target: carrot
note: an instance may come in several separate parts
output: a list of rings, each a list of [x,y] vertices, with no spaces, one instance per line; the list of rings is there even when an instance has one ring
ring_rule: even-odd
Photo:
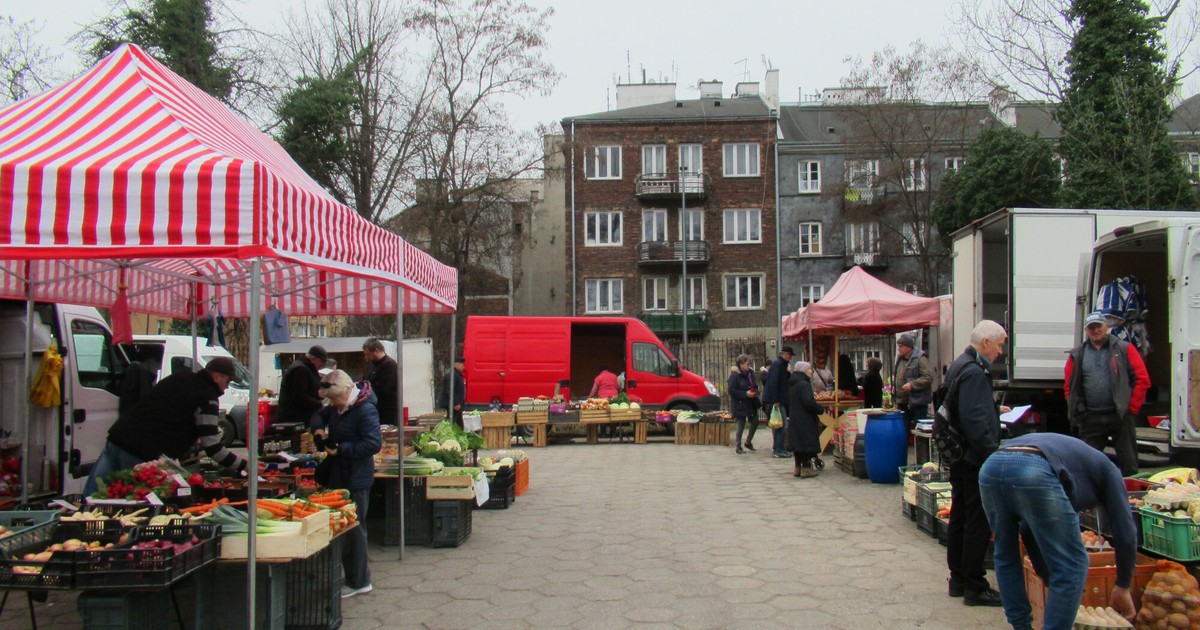
[[[218,502],[214,500],[210,503],[205,504],[201,504],[179,509],[178,512],[181,514],[205,514],[217,507]]]
[[[259,508],[264,509],[270,512],[277,517],[286,517],[290,515],[291,511],[288,507],[277,503],[264,500],[258,500],[255,505]]]
[[[324,507],[340,508],[350,503],[350,500],[340,499],[329,499],[317,501],[309,501],[316,505]]]

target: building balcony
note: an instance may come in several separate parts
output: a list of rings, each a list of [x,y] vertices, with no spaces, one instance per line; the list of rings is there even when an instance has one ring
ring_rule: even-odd
[[[639,199],[648,200],[671,199],[702,200],[709,195],[710,181],[704,173],[691,174],[644,173],[635,177],[635,194]]]
[[[882,186],[849,186],[845,188],[843,196],[844,202],[848,204],[863,205],[882,202],[887,193],[886,187]]]
[[[684,259],[685,244],[687,255],[686,259],[689,265],[707,265],[710,260],[710,246],[707,241],[697,240],[690,240],[686,242],[680,241],[660,241],[638,242],[637,247],[637,261],[639,265],[680,265]]]
[[[683,328],[684,315],[681,310],[674,311],[643,311],[639,317],[655,334],[682,334]],[[689,309],[687,313],[687,327],[688,335],[707,333],[711,327],[711,316],[708,310]]]
[[[876,252],[855,252],[853,253],[847,253],[844,258],[844,268],[848,269],[855,266],[859,266],[869,270],[882,270],[888,268],[888,260],[886,256]]]

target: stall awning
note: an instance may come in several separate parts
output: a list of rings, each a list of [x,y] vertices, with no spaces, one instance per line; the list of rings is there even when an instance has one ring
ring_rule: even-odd
[[[844,273],[834,285],[818,302],[810,304],[784,317],[781,323],[783,337],[789,339],[805,337],[810,333],[821,335],[866,335],[891,333],[939,325],[940,303],[936,298],[924,298],[907,293],[884,283],[856,266]]]
[[[78,303],[104,307],[112,306],[119,286],[127,286],[129,310],[185,318],[194,304],[200,316],[217,305],[224,316],[250,315],[248,260],[263,261],[263,295],[291,315],[360,314],[431,313],[453,313],[457,300],[457,272],[335,200],[300,169],[276,142],[133,45],[123,45],[81,76],[53,90],[0,109],[0,297]]]

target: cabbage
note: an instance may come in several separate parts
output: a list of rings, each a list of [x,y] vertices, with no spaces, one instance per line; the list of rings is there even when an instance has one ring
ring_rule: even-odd
[[[514,460],[509,457],[505,457],[499,461],[499,467],[510,467],[514,465]]]

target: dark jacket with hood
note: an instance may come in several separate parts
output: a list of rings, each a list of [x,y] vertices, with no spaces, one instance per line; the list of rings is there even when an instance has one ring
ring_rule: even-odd
[[[382,442],[378,413],[375,402],[376,398],[368,382],[364,381],[358,384],[358,394],[342,414],[333,405],[326,405],[313,415],[310,427],[313,431],[321,427],[326,431],[325,443],[337,448],[329,487],[353,490],[370,489],[374,480],[374,455],[381,450]]]
[[[750,371],[743,373],[734,365],[727,382],[727,390],[731,403],[731,415],[735,418],[747,419],[756,417],[757,409],[752,403],[748,395],[749,389],[756,389],[754,372]]]
[[[790,450],[799,453],[808,453],[815,454],[820,452],[820,424],[818,419],[826,410],[815,400],[810,376],[796,369],[792,374],[789,380],[788,392],[789,406],[788,404],[789,420],[786,425],[787,437]]]
[[[322,400],[318,395],[318,388],[320,384],[320,375],[315,365],[305,356],[301,356],[292,363],[284,373],[280,385],[276,423],[309,423],[314,412],[321,408]]]
[[[777,403],[783,405],[785,413],[788,405],[788,384],[789,380],[788,361],[781,356],[777,356],[772,362],[765,378],[762,396],[762,402],[766,408]]]

